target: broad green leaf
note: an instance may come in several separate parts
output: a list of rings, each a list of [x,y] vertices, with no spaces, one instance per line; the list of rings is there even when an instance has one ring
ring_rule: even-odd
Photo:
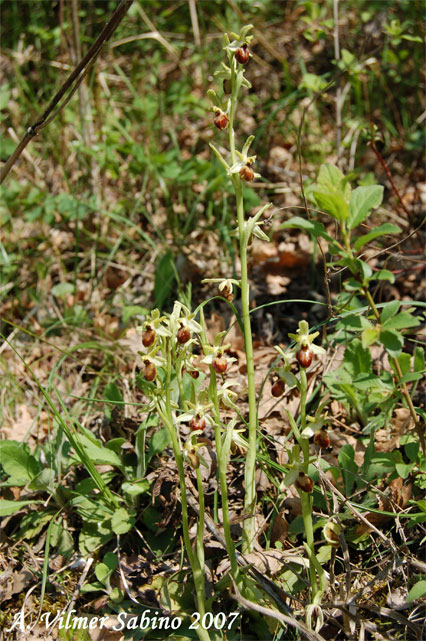
[[[44,468],[31,482],[28,487],[32,490],[37,490],[48,491],[51,493],[53,493],[55,489],[55,479],[56,475],[54,470],[50,468]]]
[[[95,571],[96,576],[98,580],[103,583],[115,570],[117,566],[117,559],[116,555],[112,552],[107,552],[104,557],[102,562],[97,564]]]
[[[387,234],[393,234],[400,233],[401,229],[397,226],[391,223],[385,223],[376,228],[370,232],[357,238],[354,244],[354,247],[357,251],[366,244],[375,238]]]
[[[398,359],[397,359],[401,369],[401,371],[403,375],[407,374],[412,371],[411,370],[411,356],[405,352],[404,352],[399,355]]]
[[[426,596],[426,580],[422,579],[415,584],[410,590],[407,596],[406,601],[408,603],[417,600]]]
[[[322,237],[330,241],[334,240],[332,238],[326,231],[323,224],[319,222],[315,222],[298,216],[296,216],[287,221],[280,226],[280,229],[298,228],[307,232],[316,238]]]
[[[366,329],[363,331],[361,336],[363,348],[367,348],[378,340],[379,333],[379,329],[376,327],[373,327]]]
[[[350,375],[351,375],[352,379],[359,374],[371,372],[372,362],[370,351],[364,348],[360,340],[355,338],[346,348],[344,358],[343,365]]]
[[[123,401],[123,397],[120,390],[118,388],[114,383],[111,382],[106,385],[104,395],[105,399],[114,402],[122,403]]]
[[[411,471],[414,466],[414,463],[404,464],[406,463],[396,463],[395,466],[396,471],[398,474],[402,479],[406,479],[409,475]]]
[[[399,381],[399,384],[408,383],[420,380],[423,378],[424,372],[410,372],[404,375],[403,375]]]
[[[147,458],[148,463],[154,455],[159,454],[165,449],[170,442],[170,437],[167,428],[162,428],[154,433],[149,442]]]
[[[415,462],[417,459],[418,454],[419,450],[419,443],[417,442],[409,442],[411,443],[407,443],[404,447],[405,452],[408,458],[411,462]]]
[[[352,192],[350,202],[350,217],[348,226],[351,230],[356,227],[368,217],[372,209],[376,208],[382,203],[384,186],[378,185],[371,185],[369,186],[362,186],[358,187]]]
[[[116,510],[111,518],[111,526],[115,534],[124,534],[131,530],[135,522],[135,518],[128,511],[123,508],[118,508],[120,509]]]
[[[393,317],[386,320],[382,326],[386,329],[403,329],[411,327],[417,327],[420,323],[420,319],[407,312],[401,312]]]
[[[41,465],[30,452],[28,445],[12,441],[2,441],[0,452],[0,463],[3,468],[4,472],[10,476],[10,481],[17,486],[22,486],[36,477],[41,470]]]
[[[62,282],[64,283],[59,283],[51,288],[51,293],[54,295],[59,298],[64,298],[69,294],[74,292],[74,286],[72,283]]]
[[[372,329],[372,324],[363,316],[355,314],[351,314],[339,320],[339,327],[343,327],[352,331],[368,330]]]
[[[381,324],[385,324],[386,321],[394,316],[398,313],[400,306],[400,301],[394,300],[385,304],[380,315],[380,320]]]
[[[388,353],[393,357],[398,357],[401,352],[403,348],[404,343],[403,338],[397,331],[393,330],[384,330],[380,332],[380,341],[384,346]]]
[[[351,191],[351,188],[349,184],[348,179],[337,167],[328,163],[324,163],[320,168],[317,181],[318,185],[324,188],[323,191],[327,190],[331,192],[339,193],[345,201],[349,204]]]
[[[134,483],[128,482],[123,483],[122,487],[123,491],[127,494],[131,496],[137,496],[146,492],[149,490],[150,484],[146,478],[141,481],[133,482]]]
[[[0,499],[0,517],[3,517],[11,515],[17,512],[27,505],[33,505],[41,502],[42,501],[26,500],[14,500]]]
[[[395,279],[395,278],[394,274],[389,270],[383,269],[373,273],[370,279],[370,281],[377,280],[386,280],[390,282],[390,283],[394,283]]]
[[[124,325],[127,325],[128,321],[133,317],[138,315],[145,316],[148,312],[147,308],[137,305],[132,305],[123,307],[123,313],[122,318]]]
[[[122,462],[119,456],[111,450],[95,443],[84,434],[79,434],[77,437],[86,454],[94,464],[109,464],[118,467],[122,467]]]
[[[349,207],[347,203],[344,199],[341,194],[337,193],[323,192],[314,189],[313,194],[318,205],[321,209],[330,215],[341,223],[345,221],[349,216]]]

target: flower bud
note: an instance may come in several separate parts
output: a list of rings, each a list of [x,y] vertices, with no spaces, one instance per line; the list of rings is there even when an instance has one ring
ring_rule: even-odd
[[[230,79],[229,78],[225,78],[223,81],[223,90],[225,94],[231,94],[232,92],[232,83]]]
[[[156,375],[156,368],[155,364],[148,360],[145,360],[144,363],[145,367],[144,372],[144,378],[148,381],[152,381],[155,379]]]
[[[240,171],[240,176],[244,181],[249,182],[253,181],[254,177],[254,172],[252,168],[248,165],[243,166]]]
[[[247,44],[243,44],[241,48],[240,46],[235,52],[235,57],[237,61],[241,64],[245,64],[249,61],[250,53]]]
[[[223,374],[227,369],[228,364],[226,358],[218,354],[218,355],[214,360],[213,358],[212,366],[216,373],[221,374]]]
[[[227,115],[223,112],[218,112],[214,119],[214,125],[220,130],[225,130],[229,123],[229,119]]]
[[[200,461],[198,457],[194,451],[192,451],[187,453],[187,457],[190,464],[193,469],[198,469],[200,465]]]
[[[156,334],[155,330],[148,325],[142,335],[142,342],[145,347],[149,347],[153,344],[155,340]]]
[[[313,358],[313,352],[310,348],[309,346],[302,346],[300,350],[296,353],[296,358],[298,362],[301,367],[305,368],[309,367],[312,362]]]
[[[191,430],[195,431],[196,430],[204,430],[206,426],[206,420],[198,414],[190,420],[189,425],[191,429]]]
[[[326,449],[330,447],[330,437],[327,430],[323,428],[314,434],[314,441],[316,445],[317,445],[321,448]]]
[[[177,333],[177,339],[178,343],[183,345],[189,341],[191,336],[189,328],[183,325],[181,325],[181,326]]]
[[[284,385],[284,380],[280,379],[279,379],[275,381],[271,387],[271,395],[277,398],[283,395],[284,391],[285,383]]]
[[[309,476],[308,476],[302,471],[300,471],[298,476],[295,482],[296,487],[302,491],[309,493],[313,492],[313,483]]]

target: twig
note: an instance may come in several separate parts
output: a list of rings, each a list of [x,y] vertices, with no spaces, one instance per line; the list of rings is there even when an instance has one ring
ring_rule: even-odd
[[[0,184],[2,183],[21,154],[27,145],[65,106],[79,86],[91,65],[95,61],[103,46],[108,40],[116,29],[126,14],[134,0],[121,0],[119,5],[106,25],[87,53],[66,80],[63,84],[39,119],[32,125],[28,128],[26,133],[15,150],[7,160],[0,173]],[[70,95],[61,103],[56,111],[54,111],[57,106],[71,87]]]
[[[372,136],[371,142],[371,146],[376,156],[384,170],[388,179],[392,189],[398,200],[402,209],[406,215],[411,226],[415,228],[415,223],[411,214],[404,203],[398,189],[395,184],[388,166],[386,162],[378,150],[375,141]],[[416,234],[420,241],[423,246],[424,242],[419,232],[419,228],[415,229]]]
[[[345,505],[347,505],[351,512],[370,529],[375,532],[392,551],[395,557],[399,559],[398,551],[393,541],[387,537],[356,509],[350,502],[329,480],[319,466],[316,466],[320,476],[332,494],[336,494]]]
[[[341,90],[340,81],[336,89],[335,106],[336,104],[336,137],[337,159],[337,164],[339,165],[341,146],[341,137],[342,119],[341,115],[343,102],[342,97],[342,90]],[[340,60],[340,46],[339,39],[338,16],[338,4],[339,0],[333,0],[334,30],[334,52],[336,63]]]

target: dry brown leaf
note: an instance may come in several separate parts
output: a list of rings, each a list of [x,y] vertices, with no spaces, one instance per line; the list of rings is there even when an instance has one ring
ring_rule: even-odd
[[[282,513],[277,514],[274,520],[271,532],[271,546],[275,546],[275,542],[280,542],[284,547],[287,543],[289,525],[285,517],[284,512],[280,512]]]
[[[9,426],[5,425],[0,429],[0,431],[4,436],[7,439],[15,440],[19,442],[22,442],[31,429],[33,421],[33,417],[27,406],[23,404],[17,406],[16,411],[17,418]]]
[[[399,408],[394,411],[394,415],[391,420],[391,424],[389,427],[378,430],[375,434],[375,439],[376,451],[381,452],[391,452],[399,447],[401,437],[414,427],[414,423],[408,408]]]
[[[381,495],[378,500],[380,510],[384,512],[392,512],[397,513],[396,508],[404,509],[408,501],[411,497],[412,485],[410,484],[404,485],[403,479],[399,477],[391,481],[387,489],[387,495]],[[364,516],[374,526],[379,527],[392,518],[387,514],[375,512],[367,512]],[[365,523],[359,523],[355,529],[356,535],[360,536],[373,530]]]

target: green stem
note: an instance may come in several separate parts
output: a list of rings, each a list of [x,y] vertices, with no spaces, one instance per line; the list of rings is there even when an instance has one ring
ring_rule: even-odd
[[[312,515],[312,508],[313,498],[311,494],[303,491],[299,491],[301,502],[302,514],[304,525],[306,539],[306,543],[313,556],[315,555],[314,542]],[[309,561],[309,571],[312,593],[312,602],[314,602],[318,589],[317,577],[315,567],[310,558]]]
[[[240,175],[235,175],[232,180],[236,197],[240,250],[241,274],[241,295],[242,313],[247,370],[248,397],[249,403],[249,422],[248,449],[245,468],[245,493],[244,504],[245,518],[243,526],[243,545],[242,549],[244,553],[250,553],[253,549],[255,534],[255,516],[256,500],[255,475],[257,433],[257,414],[254,369],[254,361],[249,302],[249,289],[247,259],[247,247],[248,241],[244,229],[245,221],[243,196]],[[231,66],[232,76],[231,74],[232,92],[229,128],[229,140],[232,165],[236,162],[234,123],[234,113],[238,98],[236,64],[233,59]]]
[[[210,366],[210,384],[209,395],[214,404],[215,416],[215,435],[216,449],[218,461],[218,471],[221,494],[221,499],[223,519],[223,526],[226,545],[231,564],[231,569],[233,577],[237,582],[238,574],[238,565],[235,550],[235,546],[231,536],[229,513],[229,509],[226,474],[226,465],[223,464],[222,457],[219,404],[217,393],[217,381],[215,371]]]
[[[199,556],[199,546],[200,542],[198,529],[197,536],[197,554],[193,552],[189,535],[188,504],[187,506],[185,475],[183,458],[177,432],[173,423],[170,398],[170,393],[172,362],[172,349],[167,340],[166,346],[167,358],[166,380],[165,384],[166,390],[165,411],[162,410],[159,403],[157,403],[157,410],[159,415],[162,419],[169,433],[171,439],[180,479],[182,514],[182,525],[184,541],[186,550],[192,571],[197,598],[197,607],[202,619],[205,612],[204,557],[204,549],[202,553],[203,564],[201,564]],[[210,641],[210,635],[202,626],[198,626],[197,633],[200,641]],[[204,521],[204,503],[202,512]],[[204,523],[202,532],[204,531]]]
[[[311,559],[315,554],[312,515],[313,495],[309,493],[299,490],[306,540],[307,545],[311,553],[309,561],[309,570],[312,592],[312,601],[313,603],[318,590],[317,576],[315,567]],[[307,379],[305,368],[300,368],[300,390],[301,394],[300,409],[301,424],[300,425],[300,434],[302,434],[306,426]],[[306,474],[308,473],[309,459],[309,439],[300,436],[300,445],[302,449],[304,459],[303,464]]]

